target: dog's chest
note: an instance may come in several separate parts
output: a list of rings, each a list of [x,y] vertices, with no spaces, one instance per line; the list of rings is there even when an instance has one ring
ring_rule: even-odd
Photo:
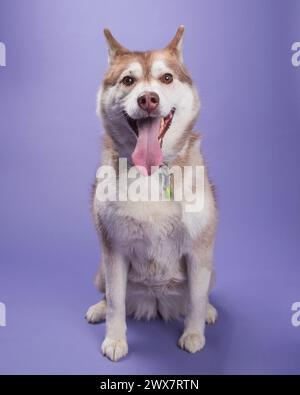
[[[142,203],[116,202],[110,204],[105,211],[106,220],[109,221],[109,237],[115,248],[130,260],[131,266],[131,270],[129,274],[129,279],[140,282],[157,283],[169,280],[175,278],[179,279],[183,277],[182,272],[182,257],[188,248],[189,238],[186,228],[181,218],[181,206],[175,203]]]

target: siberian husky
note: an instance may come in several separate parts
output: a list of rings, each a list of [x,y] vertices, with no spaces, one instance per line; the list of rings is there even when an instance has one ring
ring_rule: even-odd
[[[108,29],[104,30],[109,52],[109,67],[98,95],[97,109],[102,118],[105,131],[102,148],[102,162],[99,169],[111,167],[119,181],[124,171],[119,167],[120,159],[126,160],[125,171],[138,170],[140,194],[144,193],[149,180],[154,179],[157,174],[163,174],[163,183],[152,183],[164,194],[168,194],[169,199],[152,200],[130,199],[127,195],[132,185],[130,180],[117,188],[112,178],[106,177],[106,187],[112,191],[123,190],[123,198],[109,199],[104,193],[101,177],[96,178],[93,196],[93,214],[102,249],[102,258],[99,271],[96,277],[96,284],[105,297],[87,310],[86,317],[91,324],[106,319],[106,336],[102,344],[102,353],[115,362],[128,353],[126,334],[126,316],[131,315],[138,319],[151,319],[159,316],[166,320],[184,318],[184,330],[178,342],[179,347],[191,353],[199,351],[205,346],[204,323],[215,323],[217,312],[207,299],[213,282],[213,254],[216,226],[216,207],[212,185],[208,178],[200,148],[200,137],[192,131],[200,109],[200,102],[197,91],[183,62],[182,47],[184,27],[180,26],[171,42],[162,50],[142,52],[131,51],[122,46],[112,35]],[[202,200],[201,210],[186,210],[186,194],[180,201],[169,197],[184,184],[191,193],[196,191]],[[197,191],[195,171],[184,173],[176,184],[170,182],[169,170],[173,167],[180,169],[191,168],[203,172],[203,188]]]

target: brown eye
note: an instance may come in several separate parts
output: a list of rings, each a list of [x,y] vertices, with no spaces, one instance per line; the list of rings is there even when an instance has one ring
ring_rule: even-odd
[[[121,80],[123,81],[121,81],[124,85],[129,86],[133,85],[135,82],[135,78],[130,76],[126,76]]]
[[[169,84],[173,82],[173,75],[169,73],[167,73],[163,75],[160,79],[162,83]]]

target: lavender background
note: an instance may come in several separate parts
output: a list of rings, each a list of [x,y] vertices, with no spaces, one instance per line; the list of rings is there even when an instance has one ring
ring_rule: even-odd
[[[0,68],[0,152],[1,202],[0,299],[7,307],[7,327],[0,328],[0,373],[185,374],[218,373],[300,373],[300,329],[291,325],[291,304],[300,300],[300,188],[299,165],[300,121],[300,69],[291,65],[291,44],[300,40],[300,2],[296,0],[184,0],[91,0],[87,1],[59,0],[0,0],[0,40],[7,46],[7,68]],[[95,94],[107,65],[106,49],[101,31],[106,25],[129,48],[142,50],[164,46],[181,23],[186,25],[185,60],[199,88],[203,104],[198,129],[203,133],[204,149],[211,175],[218,188],[220,218],[216,254],[217,283],[212,298],[220,313],[220,319],[215,326],[207,328],[207,346],[201,353],[191,356],[175,347],[181,328],[180,323],[144,322],[128,321],[129,355],[116,365],[102,357],[99,351],[104,334],[104,325],[91,326],[83,319],[86,308],[97,301],[98,295],[92,283],[99,259],[99,247],[89,211],[90,188],[99,160],[101,126],[95,115]]]

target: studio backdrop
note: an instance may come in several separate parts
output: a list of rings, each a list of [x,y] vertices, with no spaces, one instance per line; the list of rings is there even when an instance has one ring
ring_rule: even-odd
[[[300,0],[135,0],[0,0],[0,233],[0,373],[16,374],[49,373],[117,374],[300,373],[300,62]],[[96,93],[107,68],[107,49],[102,30],[107,26],[119,40],[131,50],[146,50],[164,47],[181,24],[185,25],[184,60],[200,93],[202,106],[195,131],[200,134],[210,177],[215,185],[219,212],[215,257],[216,283],[211,300],[220,312],[217,324],[206,328],[207,345],[201,352],[193,355],[180,351],[176,345],[183,323],[156,320],[149,322],[128,320],[128,340],[130,351],[126,358],[115,364],[101,356],[100,347],[106,329],[103,324],[91,326],[84,320],[85,310],[100,297],[92,282],[100,259],[99,245],[90,211],[91,187],[99,164],[103,127],[96,115]]]

